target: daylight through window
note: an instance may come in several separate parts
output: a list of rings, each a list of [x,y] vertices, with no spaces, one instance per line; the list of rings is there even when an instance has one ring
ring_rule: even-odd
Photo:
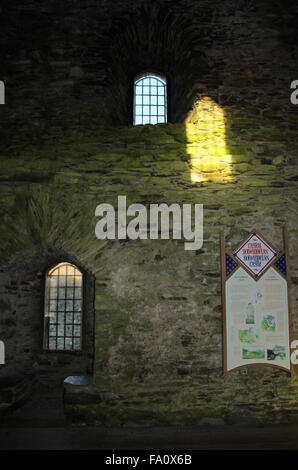
[[[44,334],[44,348],[48,350],[81,350],[81,344],[82,308],[82,286],[83,276],[79,269],[71,264],[63,262],[57,265],[49,271],[46,276],[45,295]]]
[[[167,122],[167,97],[166,82],[165,78],[152,74],[147,74],[135,80],[134,87],[134,125],[145,124],[154,124]]]

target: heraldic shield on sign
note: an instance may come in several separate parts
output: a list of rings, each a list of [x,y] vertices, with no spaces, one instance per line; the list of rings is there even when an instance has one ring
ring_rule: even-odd
[[[222,296],[223,304],[223,320],[224,378],[233,370],[254,365],[266,365],[280,368],[287,371],[293,376],[295,372],[290,360],[290,346],[292,339],[292,323],[289,305],[289,270],[287,234],[284,230],[284,248],[280,253],[261,235],[254,230],[249,235],[233,252],[227,252],[225,248],[224,232],[221,233]]]

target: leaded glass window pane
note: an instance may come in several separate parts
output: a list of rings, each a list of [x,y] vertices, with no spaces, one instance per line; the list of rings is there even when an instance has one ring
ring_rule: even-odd
[[[166,80],[159,76],[151,74],[147,74],[135,80],[134,87],[134,116],[133,123],[134,125],[145,124],[167,123],[166,91]]]
[[[82,305],[82,274],[78,268],[71,264],[67,263],[60,263],[47,272],[46,281],[44,324],[44,348],[48,350],[81,350]]]

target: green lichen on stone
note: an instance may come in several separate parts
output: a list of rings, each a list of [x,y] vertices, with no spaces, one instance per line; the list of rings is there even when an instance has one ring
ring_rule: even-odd
[[[225,383],[222,378],[222,336],[221,313],[212,310],[221,303],[219,232],[224,229],[231,250],[255,227],[281,249],[280,227],[287,225],[291,232],[291,265],[297,262],[294,244],[298,234],[295,191],[296,165],[285,167],[294,148],[294,134],[279,132],[277,123],[248,114],[239,115],[231,108],[222,113],[213,103],[205,104],[203,116],[198,105],[188,123],[151,126],[111,127],[103,120],[104,106],[98,103],[85,109],[74,104],[66,109],[58,122],[42,131],[27,125],[15,130],[15,136],[4,136],[1,146],[1,186],[0,213],[3,224],[1,251],[2,262],[31,253],[43,244],[56,247],[76,256],[96,277],[94,306],[95,312],[94,384],[88,397],[82,394],[80,403],[66,403],[66,414],[70,422],[102,423],[113,425],[129,422],[154,422],[172,424],[195,424],[203,420],[221,420],[226,423],[255,419],[259,423],[297,421],[297,383],[284,376],[275,376],[269,367],[258,374],[232,375]],[[95,207],[102,202],[117,205],[117,195],[127,195],[127,204],[138,202],[149,207],[150,203],[204,204],[204,244],[199,252],[184,251],[183,240],[98,240],[95,236]],[[192,177],[196,170],[200,178]],[[5,138],[9,145],[4,147]]]

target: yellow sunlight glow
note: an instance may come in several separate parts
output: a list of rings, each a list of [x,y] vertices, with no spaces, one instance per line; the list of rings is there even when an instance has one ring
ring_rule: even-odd
[[[232,155],[228,153],[226,145],[226,136],[225,117],[224,110],[216,103],[211,98],[206,96],[201,98],[195,106],[195,111],[190,123],[186,124],[187,146],[187,152],[190,156],[190,166],[191,180],[193,183],[205,181],[220,182],[228,182],[232,180],[231,172],[232,162]]]

